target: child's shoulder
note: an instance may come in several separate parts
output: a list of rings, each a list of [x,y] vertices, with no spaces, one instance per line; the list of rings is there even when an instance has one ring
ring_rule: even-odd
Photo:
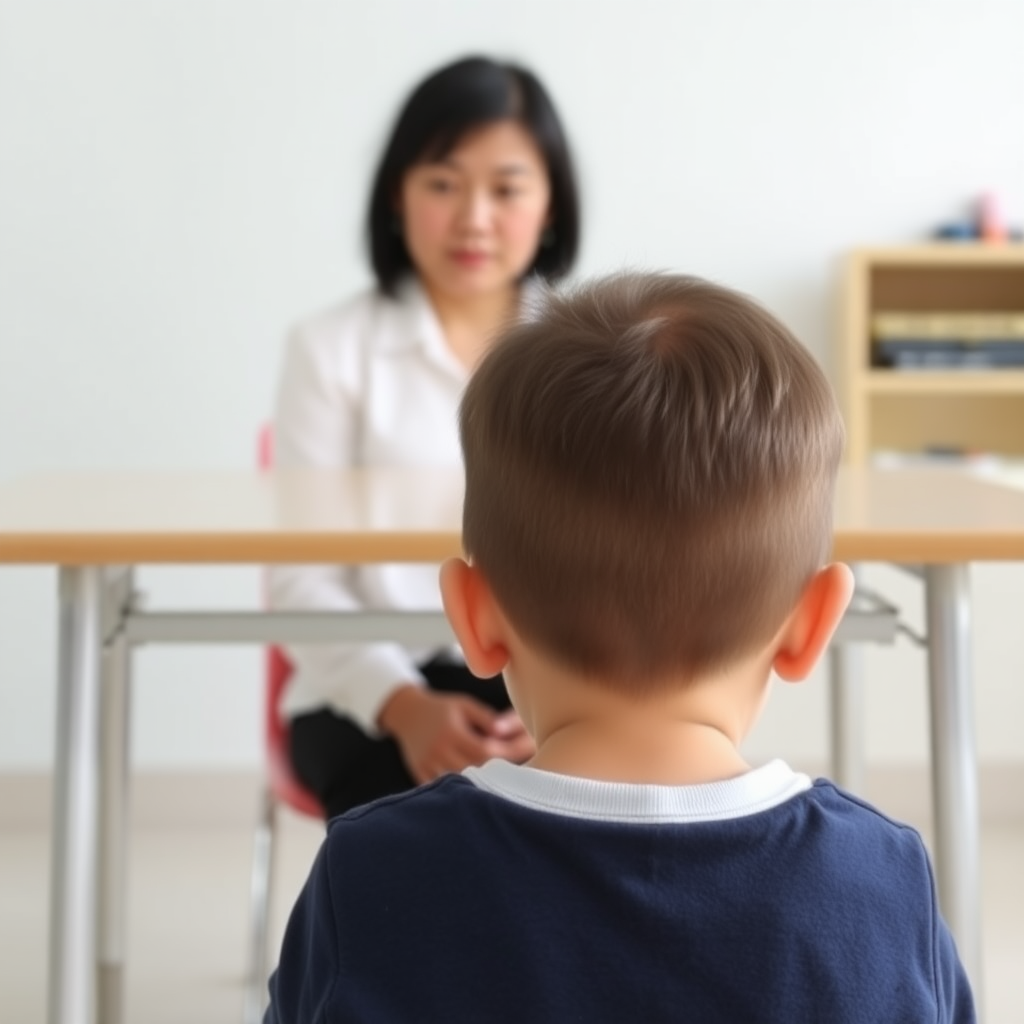
[[[393,841],[397,835],[407,839],[422,833],[422,843],[449,835],[454,828],[462,828],[472,824],[474,811],[468,806],[479,800],[480,792],[466,777],[450,773],[416,788],[378,799],[333,818],[328,824],[328,842],[351,844],[370,844],[377,836],[383,842]]]
[[[808,792],[821,808],[841,820],[858,821],[883,831],[892,831],[907,839],[914,838],[920,842],[920,835],[914,827],[891,816],[867,800],[843,788],[828,778],[816,778]]]
[[[914,827],[893,818],[866,800],[843,789],[828,779],[818,779],[806,794],[808,829],[818,837],[815,847],[825,853],[831,863],[838,865],[848,880],[863,877],[873,885],[885,879],[915,879],[930,886],[932,882],[930,863],[922,837]]]
[[[409,791],[379,799],[331,819],[321,854],[336,899],[351,907],[373,899],[372,890],[385,886],[398,903],[427,888],[437,893],[454,884],[456,888],[482,870],[481,861],[491,864],[501,859],[501,828],[495,828],[495,812],[481,806],[490,799],[464,776],[451,774]]]

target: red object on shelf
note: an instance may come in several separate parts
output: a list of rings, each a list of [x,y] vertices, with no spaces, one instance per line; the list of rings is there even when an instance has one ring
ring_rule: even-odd
[[[978,217],[979,236],[983,241],[992,242],[1000,242],[1008,240],[1009,234],[1008,228],[1000,210],[999,205],[993,193],[985,193],[979,202]]]

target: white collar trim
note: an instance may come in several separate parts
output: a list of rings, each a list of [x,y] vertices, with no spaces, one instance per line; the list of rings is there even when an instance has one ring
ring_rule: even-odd
[[[703,784],[672,786],[604,782],[563,775],[492,759],[480,768],[466,768],[462,774],[478,788],[526,807],[570,817],[613,822],[659,824],[721,821],[744,817],[770,809],[809,789],[813,783],[807,775],[794,772],[783,760],[775,760],[733,779]]]
[[[468,374],[449,349],[437,314],[421,282],[413,273],[398,282],[395,297],[404,319],[403,329],[381,339],[381,350],[394,353],[420,348],[431,358],[458,376],[465,378]],[[520,315],[527,319],[533,318],[541,307],[549,292],[549,286],[540,277],[530,276],[522,281],[520,297]]]

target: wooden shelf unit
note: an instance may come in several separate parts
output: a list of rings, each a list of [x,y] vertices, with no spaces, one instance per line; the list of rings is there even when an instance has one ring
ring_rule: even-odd
[[[948,243],[866,249],[851,252],[846,268],[839,340],[840,396],[848,431],[847,462],[864,465],[876,450],[920,453],[930,447],[972,450],[1019,457],[1024,456],[1024,369],[906,371],[872,366],[871,318],[879,312],[1011,312],[1024,310],[1024,245],[1018,244]]]

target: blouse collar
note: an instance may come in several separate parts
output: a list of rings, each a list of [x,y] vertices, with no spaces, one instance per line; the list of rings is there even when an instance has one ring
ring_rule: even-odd
[[[450,349],[437,314],[420,280],[414,275],[410,275],[398,284],[395,299],[399,308],[402,322],[401,328],[382,339],[384,351],[397,352],[419,348],[431,362],[464,382],[470,373]],[[536,276],[530,276],[523,281],[520,299],[520,315],[533,316],[549,287],[544,280]]]

